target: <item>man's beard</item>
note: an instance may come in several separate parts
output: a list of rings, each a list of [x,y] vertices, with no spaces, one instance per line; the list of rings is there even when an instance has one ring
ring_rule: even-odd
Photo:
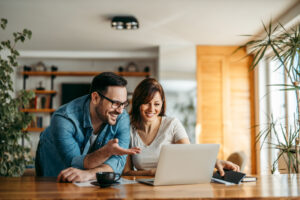
[[[116,123],[116,121],[111,123],[112,122],[109,122],[113,120],[109,120],[109,116],[107,116],[103,113],[101,111],[101,107],[99,106],[95,108],[95,112],[98,119],[99,119],[104,123],[112,125],[115,125]],[[119,115],[121,113],[110,111],[112,112],[108,112],[108,115],[112,113],[113,114]]]
[[[101,108],[99,105],[95,108],[95,112],[98,119],[99,119],[104,123],[108,123],[108,119],[103,113],[102,115]]]

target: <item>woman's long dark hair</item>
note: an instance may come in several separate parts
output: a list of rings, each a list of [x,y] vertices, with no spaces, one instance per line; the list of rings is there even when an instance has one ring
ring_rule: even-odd
[[[140,114],[140,107],[142,104],[146,104],[150,102],[153,98],[157,91],[160,95],[162,99],[163,105],[162,103],[162,108],[160,113],[159,116],[163,116],[165,115],[166,107],[165,96],[163,88],[157,80],[153,78],[147,78],[140,82],[139,84],[134,91],[132,101],[132,106],[130,111],[131,123],[134,127],[139,129],[141,126],[142,120]]]

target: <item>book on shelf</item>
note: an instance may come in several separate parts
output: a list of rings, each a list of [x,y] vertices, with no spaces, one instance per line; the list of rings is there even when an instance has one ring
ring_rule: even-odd
[[[34,98],[33,98],[29,101],[29,105],[26,107],[24,108],[36,108],[36,100],[37,100],[35,96]]]
[[[43,117],[41,116],[33,116],[33,118],[29,126],[27,127],[30,128],[43,128]]]
[[[37,109],[41,109],[41,97],[37,96],[35,97],[36,101],[35,108]]]
[[[51,108],[51,96],[47,95],[37,95],[32,99],[31,99],[28,107],[26,108],[37,109],[47,109]]]
[[[43,117],[39,116],[35,117],[37,118],[36,122],[37,120],[37,128],[42,128],[43,126]]]
[[[40,105],[39,106],[43,109],[50,108],[50,105],[51,97],[48,95],[44,96],[41,96],[40,99]]]
[[[30,128],[37,128],[36,118],[35,115],[32,119],[32,120],[29,126],[27,127]]]

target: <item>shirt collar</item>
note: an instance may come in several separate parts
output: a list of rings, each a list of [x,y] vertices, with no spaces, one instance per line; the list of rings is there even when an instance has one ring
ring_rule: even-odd
[[[84,119],[83,123],[83,127],[86,128],[92,128],[92,126],[90,114],[90,105],[91,97],[92,96],[88,95],[84,105],[83,116],[84,114],[83,119]]]

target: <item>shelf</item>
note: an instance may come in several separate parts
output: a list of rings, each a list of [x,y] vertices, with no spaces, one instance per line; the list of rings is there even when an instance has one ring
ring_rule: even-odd
[[[55,94],[58,92],[54,90],[34,90],[32,91],[36,94]]]
[[[25,112],[36,113],[51,113],[55,111],[55,109],[37,109],[31,108],[29,109],[21,109],[21,112]]]
[[[103,72],[86,72],[82,71],[82,72],[77,71],[61,72],[63,71],[53,72],[35,71],[26,71],[22,72],[23,75],[34,76],[95,76],[101,73]],[[134,77],[143,77],[150,76],[150,72],[113,72],[121,76]]]
[[[40,132],[44,131],[44,128],[27,128],[27,129],[23,131],[27,132]]]

